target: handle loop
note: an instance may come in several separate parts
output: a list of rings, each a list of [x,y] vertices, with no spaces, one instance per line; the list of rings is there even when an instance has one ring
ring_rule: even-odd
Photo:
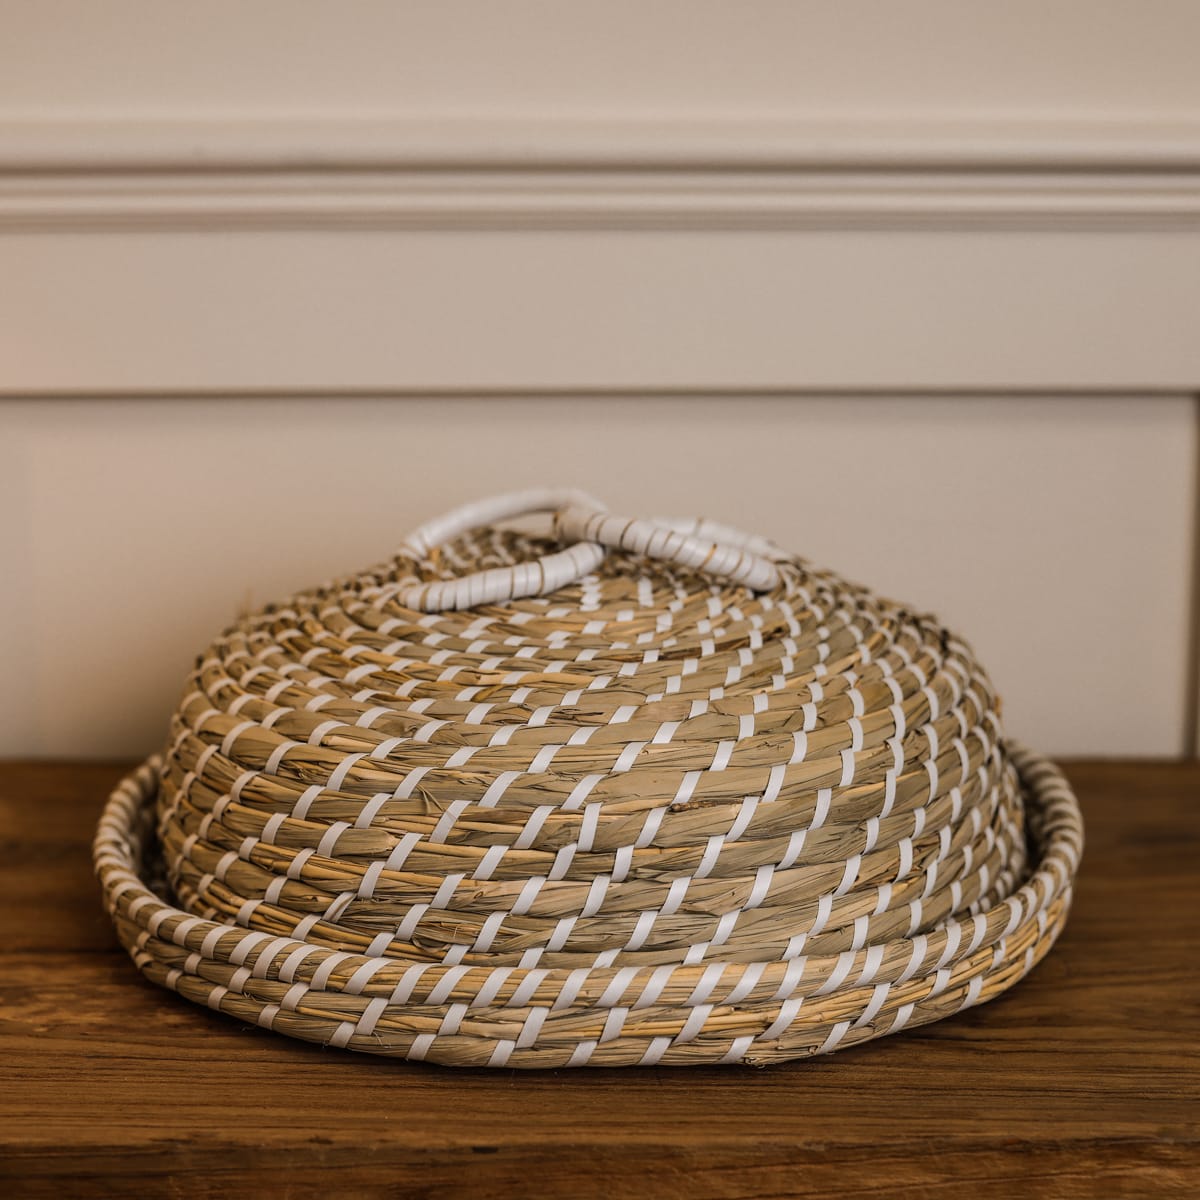
[[[763,540],[708,522],[694,522],[691,532],[663,521],[622,518],[607,512],[602,504],[579,490],[542,488],[507,494],[467,504],[422,525],[406,538],[400,549],[417,558],[426,558],[435,546],[480,525],[538,512],[555,512],[554,529],[558,539],[571,543],[566,549],[514,566],[488,569],[457,578],[410,586],[396,596],[404,606],[423,612],[453,611],[537,595],[545,595],[582,578],[597,568],[606,556],[606,547],[670,561],[713,575],[725,577],[754,590],[769,590],[779,584],[777,566],[760,552],[768,547]]]
[[[741,534],[742,544],[702,537],[675,529],[666,523],[643,519],[629,519],[577,505],[572,505],[556,513],[555,528],[561,539],[596,543],[635,554],[662,559],[709,574],[730,579],[756,591],[768,590],[778,585],[779,577],[776,565],[748,548],[749,538]]]

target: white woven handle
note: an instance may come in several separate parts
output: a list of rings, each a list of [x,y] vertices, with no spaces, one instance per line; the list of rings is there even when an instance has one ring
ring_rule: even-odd
[[[779,577],[776,565],[749,548],[749,538],[742,535],[741,544],[704,538],[673,528],[665,523],[644,519],[629,519],[579,505],[572,505],[556,513],[555,530],[563,540],[577,539],[581,542],[596,543],[635,554],[667,560],[710,574],[726,578],[757,591],[769,590],[778,584]]]
[[[436,545],[477,526],[532,513],[555,512],[554,533],[569,545],[565,550],[510,567],[494,568],[453,579],[411,586],[397,597],[406,606],[424,612],[451,611],[550,593],[587,575],[603,561],[607,547],[670,561],[742,584],[754,590],[767,590],[779,584],[777,566],[757,551],[763,541],[720,526],[721,539],[697,535],[706,527],[698,522],[690,533],[660,521],[624,518],[608,513],[600,503],[585,493],[571,489],[535,489],[495,497],[465,505],[425,524],[409,535],[402,547],[417,557],[425,557]]]

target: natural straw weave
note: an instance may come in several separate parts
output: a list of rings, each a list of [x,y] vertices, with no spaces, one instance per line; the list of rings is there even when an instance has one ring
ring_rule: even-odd
[[[390,562],[239,620],[196,663],[164,751],[117,787],[96,832],[95,862],[120,938],[146,976],[201,1004],[296,1037],[352,1049],[452,1064],[521,1067],[769,1062],[817,1054],[941,1018],[994,997],[1025,975],[1048,950],[1065,922],[1083,837],[1077,804],[1057,770],[1003,738],[993,689],[966,645],[936,622],[758,540],[709,523],[676,527],[614,517],[579,493],[533,492],[472,506],[417,531]],[[557,511],[553,538],[522,533],[495,523],[525,510]]]

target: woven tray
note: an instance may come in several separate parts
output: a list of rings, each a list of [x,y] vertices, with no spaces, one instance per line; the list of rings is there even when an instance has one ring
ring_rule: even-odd
[[[580,493],[541,491],[474,504],[416,531],[387,564],[305,593],[235,624],[196,662],[163,751],[117,787],[98,827],[94,855],[107,907],[135,963],[151,979],[207,1006],[295,1037],[351,1049],[459,1065],[528,1067],[776,1061],[818,1054],[949,1015],[1005,991],[1040,961],[1064,925],[1083,838],[1078,806],[1055,768],[1003,738],[992,688],[966,645],[935,622],[724,525],[624,520]],[[549,537],[510,529],[504,522],[529,511],[555,513]]]

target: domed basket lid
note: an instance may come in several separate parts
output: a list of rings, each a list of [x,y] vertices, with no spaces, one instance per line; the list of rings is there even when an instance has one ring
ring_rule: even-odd
[[[164,748],[113,792],[96,833],[95,862],[119,937],[146,976],[202,1004],[295,1037],[358,1050],[452,1064],[527,1067],[777,1061],[822,1053],[946,1016],[1005,991],[1044,956],[1065,922],[1083,837],[1077,804],[1057,769],[1003,736],[995,693],[968,646],[934,620],[819,569],[763,540],[711,522],[625,519],[579,492],[543,490],[473,504],[416,530],[387,563],[270,606],[228,628],[196,662]],[[537,533],[510,524],[543,513]]]

